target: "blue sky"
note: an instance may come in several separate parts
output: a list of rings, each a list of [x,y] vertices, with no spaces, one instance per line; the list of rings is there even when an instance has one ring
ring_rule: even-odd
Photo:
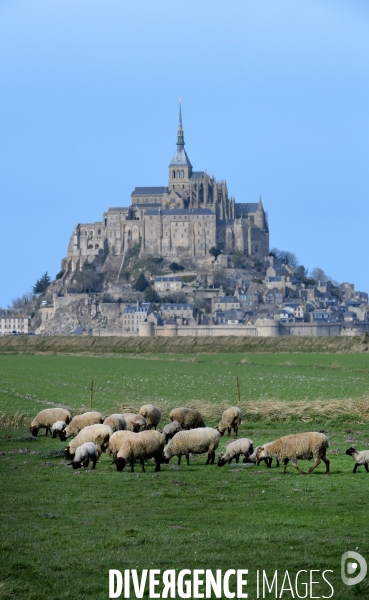
[[[255,202],[261,196],[269,217],[271,246],[294,252],[306,268],[322,267],[334,280],[354,282],[356,289],[369,291],[367,260],[369,201],[369,4],[361,0],[230,0],[187,0],[183,4],[165,0],[77,0],[0,0],[0,183],[2,271],[0,289],[0,307],[7,307],[13,299],[27,292],[45,271],[55,278],[76,222],[98,222],[109,206],[128,206],[134,186],[167,185],[168,166],[175,149],[179,95],[183,98],[182,107],[186,149],[195,170],[204,170],[227,182],[229,194],[239,202]]]

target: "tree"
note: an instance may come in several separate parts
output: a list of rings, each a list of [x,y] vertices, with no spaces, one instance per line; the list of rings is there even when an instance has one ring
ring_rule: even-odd
[[[51,279],[47,272],[45,272],[40,279],[35,282],[37,283],[33,286],[32,290],[34,294],[40,294],[44,292],[50,284],[51,283]]]
[[[161,299],[157,291],[149,285],[148,285],[144,291],[144,299],[146,302],[159,303],[160,303]]]
[[[93,267],[87,263],[85,263],[81,271],[78,271],[74,274],[71,285],[67,286],[70,292],[79,293],[86,293],[101,292],[103,276],[97,273]]]
[[[221,252],[214,246],[210,248],[209,253],[210,254],[213,256],[214,256],[215,260],[217,260],[217,258]]]
[[[244,252],[240,251],[235,251],[232,257],[232,261],[234,268],[245,268],[246,266],[246,256]]]
[[[327,281],[329,278],[324,271],[324,270],[318,267],[315,267],[311,272],[311,277],[317,281]]]
[[[173,272],[183,271],[184,269],[183,265],[181,265],[175,262],[171,262],[173,263],[170,263],[169,268]]]
[[[141,273],[136,281],[134,285],[134,289],[137,291],[142,292],[146,291],[145,290],[149,285],[143,273]]]
[[[269,256],[273,256],[277,259],[281,260],[281,262],[295,269],[296,269],[298,265],[298,261],[297,256],[293,253],[289,251],[284,250],[280,250],[276,248],[274,248],[269,252]]]
[[[308,269],[306,269],[303,265],[299,265],[295,270],[294,274],[296,278],[303,282],[308,276]]]

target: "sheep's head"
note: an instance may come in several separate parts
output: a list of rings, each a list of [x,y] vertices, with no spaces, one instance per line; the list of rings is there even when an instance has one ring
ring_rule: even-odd
[[[223,457],[219,456],[218,463],[218,467],[220,467],[224,466],[227,462]]]
[[[355,448],[351,447],[350,448],[346,450],[345,454],[347,455],[351,455],[352,457],[353,453],[357,452],[356,451]]]
[[[215,429],[219,432],[221,436],[223,436],[225,432],[226,428],[221,420],[218,425]]]
[[[170,452],[168,452],[167,448],[165,448],[162,455],[162,463],[167,464],[169,463],[170,459],[172,456]]]
[[[68,463],[68,466],[72,465],[73,467],[73,469],[81,468],[81,462],[77,461],[74,461],[74,460],[70,463]]]
[[[122,472],[127,463],[126,459],[125,459],[121,457],[116,457],[115,459],[114,457],[113,463],[116,464],[117,471]]]
[[[256,450],[255,456],[256,462],[257,462],[263,458],[265,458],[266,457],[265,448],[262,446]]]
[[[58,432],[56,432],[56,435],[59,435],[60,440],[62,441],[66,441],[67,437],[65,430],[64,429]]]
[[[74,455],[70,453],[70,447],[69,445],[64,449],[65,453],[67,459],[72,459]]]
[[[107,449],[109,445],[109,440],[106,440],[101,444],[100,449],[100,455],[101,453],[102,452],[106,453],[105,452]]]
[[[30,429],[29,430],[32,436],[37,437],[39,429],[37,426],[32,426],[28,428]]]

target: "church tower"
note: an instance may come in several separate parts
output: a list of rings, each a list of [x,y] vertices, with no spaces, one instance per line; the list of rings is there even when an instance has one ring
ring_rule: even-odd
[[[177,136],[177,147],[169,167],[169,185],[168,183],[169,190],[182,190],[188,187],[188,184],[192,174],[192,166],[184,148],[185,143],[184,140],[184,134],[182,126],[181,101],[180,98],[179,117],[179,122]]]

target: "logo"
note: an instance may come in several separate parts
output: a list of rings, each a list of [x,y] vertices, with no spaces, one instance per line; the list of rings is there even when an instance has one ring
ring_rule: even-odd
[[[359,553],[352,551],[348,551],[342,555],[341,564],[341,576],[343,583],[349,586],[355,585],[361,582],[365,577],[367,573],[367,564],[364,558]]]

